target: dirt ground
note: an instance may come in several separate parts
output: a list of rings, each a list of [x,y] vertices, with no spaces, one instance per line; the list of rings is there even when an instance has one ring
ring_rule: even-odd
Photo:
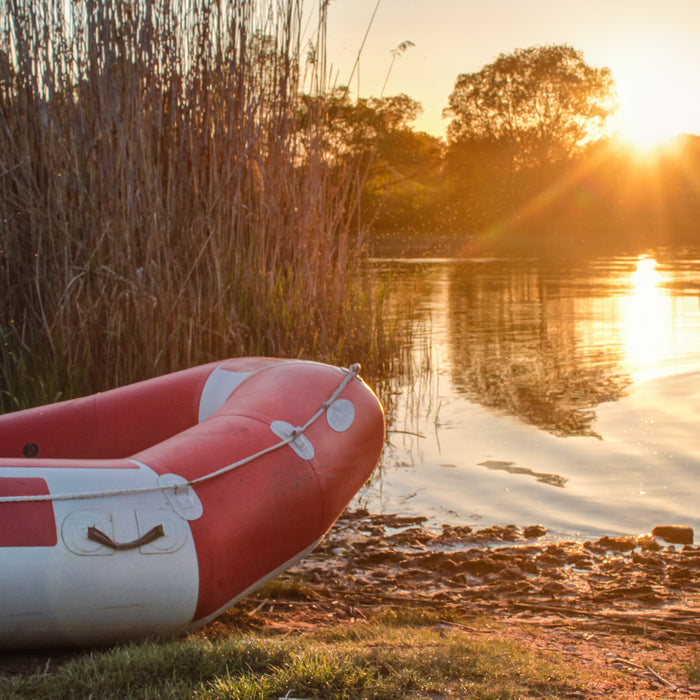
[[[672,544],[655,537],[603,538],[594,542],[548,542],[544,527],[492,527],[479,530],[444,525],[440,532],[427,529],[421,519],[355,512],[345,514],[317,550],[284,576],[279,586],[268,587],[234,613],[239,624],[242,611],[259,627],[282,633],[317,629],[319,625],[355,624],[377,611],[440,610],[442,620],[453,609],[457,621],[446,624],[475,634],[514,639],[594,674],[598,679],[581,698],[611,697],[616,699],[663,698],[700,695],[700,546]],[[225,616],[206,630],[210,636],[234,621]]]
[[[316,631],[321,626],[356,625],[378,613],[415,618],[424,612],[426,623],[462,630],[470,634],[516,640],[587,672],[596,679],[585,694],[573,694],[572,698],[608,697],[621,700],[700,696],[700,546],[671,544],[658,537],[603,538],[594,542],[552,542],[543,527],[493,527],[478,529],[445,525],[437,531],[427,527],[423,519],[369,513],[361,510],[345,513],[317,549],[288,572],[227,612],[200,632],[210,638],[225,637],[233,630],[248,627],[281,634]],[[0,657],[0,673],[26,673],[52,669],[80,651],[50,655],[18,654]]]

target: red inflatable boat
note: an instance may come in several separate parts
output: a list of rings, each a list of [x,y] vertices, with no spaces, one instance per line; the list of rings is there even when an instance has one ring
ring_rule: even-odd
[[[0,646],[7,648],[104,643],[152,635],[175,633],[199,627],[309,552],[333,524],[378,463],[384,440],[383,408],[369,388],[357,377],[358,366],[345,370],[311,362],[246,357],[202,366],[91,396],[0,416]]]

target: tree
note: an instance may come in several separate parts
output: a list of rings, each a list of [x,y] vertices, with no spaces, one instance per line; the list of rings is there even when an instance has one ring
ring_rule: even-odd
[[[393,134],[410,131],[410,124],[422,113],[422,105],[404,94],[388,97],[351,99],[349,88],[341,86],[326,95],[316,96],[302,95],[302,123],[306,123],[310,114],[322,107],[325,117],[323,137],[329,151],[335,154],[361,151],[368,154],[376,152],[379,141]]]
[[[373,213],[375,227],[385,230],[410,227],[424,227],[435,191],[435,177],[440,168],[443,147],[440,140],[423,132],[417,132],[412,129],[412,124],[422,111],[421,104],[404,94],[394,96],[374,98],[358,101],[361,119],[373,126],[374,134],[373,142],[368,145],[371,158],[364,190],[364,200],[367,210]]]
[[[607,122],[615,111],[614,84],[608,68],[591,68],[583,60],[582,53],[567,45],[554,45],[515,50],[512,54],[501,54],[495,61],[476,73],[459,75],[444,114],[452,120],[448,127],[448,140],[451,145],[469,140],[495,142],[512,149],[514,166],[542,165],[566,161],[606,134]]]
[[[321,109],[324,120],[310,120],[314,128],[303,132],[300,137],[305,145],[312,138],[319,144],[327,161],[341,172],[350,162],[359,163],[362,186],[361,190],[362,210],[369,221],[385,229],[392,228],[425,219],[437,186],[435,181],[441,167],[443,147],[442,141],[424,132],[415,132],[411,126],[423,110],[420,103],[404,94],[385,97],[372,97],[353,100],[347,87],[340,87],[327,94],[318,96],[302,95],[300,121],[302,125],[309,123],[309,116]]]

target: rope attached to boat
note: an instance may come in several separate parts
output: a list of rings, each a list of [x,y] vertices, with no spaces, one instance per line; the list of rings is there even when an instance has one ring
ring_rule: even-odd
[[[196,485],[221,476],[237,468],[278,450],[294,442],[334,404],[351,381],[358,376],[361,368],[360,363],[355,363],[345,370],[345,376],[336,389],[327,400],[322,402],[319,408],[304,425],[291,431],[290,435],[277,443],[213,472],[188,481],[183,481],[176,484],[160,485],[127,489],[70,494],[44,494],[12,496],[0,496],[0,503],[58,501],[64,501],[133,495],[163,491],[173,491],[177,493],[182,489]]]

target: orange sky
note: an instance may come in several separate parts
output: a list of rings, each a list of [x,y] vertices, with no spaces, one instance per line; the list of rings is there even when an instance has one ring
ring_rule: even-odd
[[[415,127],[442,137],[448,122],[440,117],[458,73],[477,72],[500,54],[535,45],[567,43],[582,51],[586,62],[595,67],[609,66],[618,85],[622,105],[621,124],[629,139],[652,140],[679,132],[700,133],[700,0],[497,0],[381,0],[350,88],[357,94],[358,85],[362,97],[379,95],[391,63],[391,50],[406,40],[415,43],[395,60],[385,94],[406,93],[423,104],[424,113]],[[336,83],[346,85],[378,0],[331,0],[329,7],[328,56]]]

